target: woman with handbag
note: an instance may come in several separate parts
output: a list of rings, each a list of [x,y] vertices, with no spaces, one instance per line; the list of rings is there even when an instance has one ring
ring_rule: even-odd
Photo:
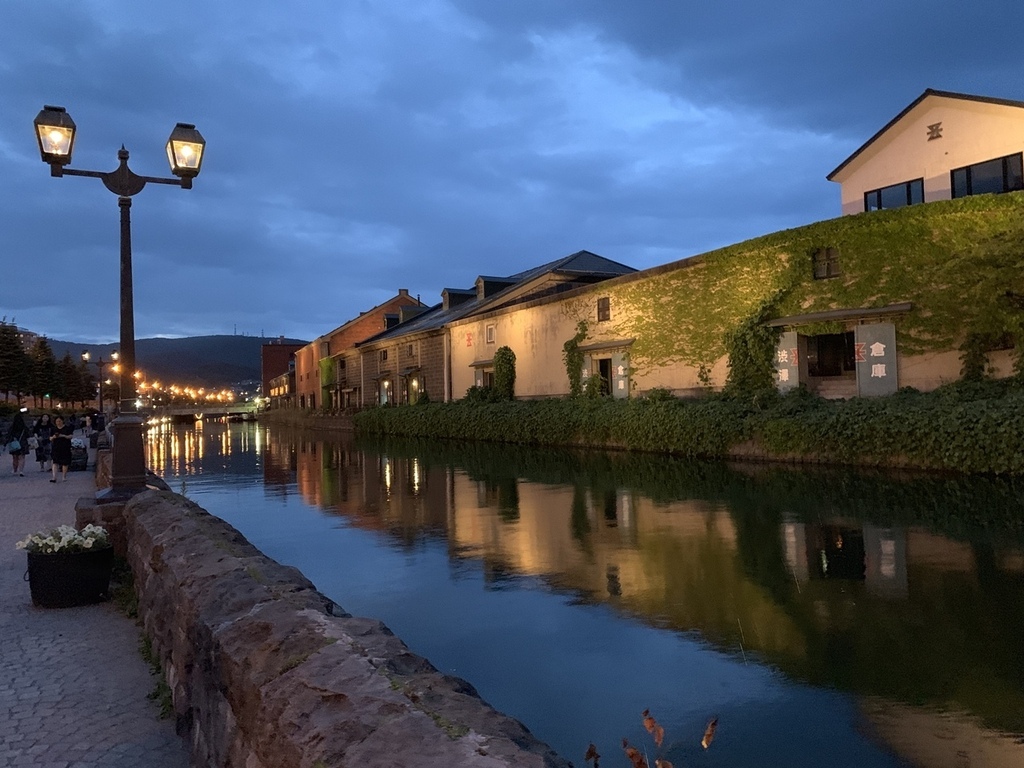
[[[6,439],[6,443],[12,458],[14,475],[24,476],[25,456],[29,453],[28,441],[31,433],[26,424],[24,415],[28,408],[22,408],[14,417]]]
[[[54,427],[50,419],[49,414],[43,413],[36,422],[33,429],[34,435],[37,441],[37,445],[35,449],[35,457],[40,466],[41,472],[46,470],[45,463],[50,460],[52,444],[50,439],[54,431]]]

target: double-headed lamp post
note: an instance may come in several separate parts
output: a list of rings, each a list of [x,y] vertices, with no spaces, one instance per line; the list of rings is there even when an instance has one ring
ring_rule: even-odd
[[[121,381],[119,413],[112,426],[114,442],[110,489],[97,497],[101,501],[123,501],[146,487],[145,456],[142,429],[143,420],[137,409],[134,373],[135,369],[134,325],[130,219],[131,197],[140,192],[147,183],[168,184],[190,189],[201,168],[205,141],[193,124],[177,123],[167,142],[166,151],[174,179],[135,175],[128,167],[129,152],[123,147],[118,151],[119,167],[109,172],[79,170],[65,167],[70,163],[74,146],[76,125],[63,107],[46,105],[34,120],[42,160],[50,166],[52,177],[79,176],[99,178],[108,189],[118,196],[120,214],[120,351]]]
[[[113,359],[108,361],[103,359],[102,355],[95,361],[91,360],[90,352],[86,350],[80,355],[83,361],[97,366],[99,373],[98,398],[98,409],[101,414],[104,414],[103,399],[103,384],[104,378],[103,371],[105,366],[116,364],[119,354],[115,351],[112,355]]]

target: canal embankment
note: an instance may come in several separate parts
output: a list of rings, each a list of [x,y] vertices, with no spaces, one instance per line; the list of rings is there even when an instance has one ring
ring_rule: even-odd
[[[183,497],[164,491],[150,491],[131,500],[125,507],[127,554],[135,580],[140,621],[164,670],[171,691],[178,732],[188,737],[193,765],[302,766],[362,765],[367,766],[564,766],[569,765],[517,721],[492,709],[466,681],[441,674],[426,660],[414,654],[378,620],[353,617],[321,593],[299,571],[268,558],[228,524]]]
[[[489,403],[462,401],[363,410],[351,416],[351,428],[362,434],[652,452],[690,458],[785,462],[799,464],[849,465],[1014,476],[1024,475],[1024,387],[1013,381],[959,382],[926,394],[908,389],[890,397],[828,401],[798,391],[784,396],[769,391],[760,396],[730,397],[716,394],[691,401],[664,395],[628,400],[569,398]],[[267,422],[322,429],[348,429],[348,418],[306,414],[300,411],[273,411],[260,416]]]

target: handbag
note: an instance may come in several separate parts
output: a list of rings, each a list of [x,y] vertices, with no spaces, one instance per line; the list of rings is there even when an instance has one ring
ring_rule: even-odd
[[[28,444],[29,450],[37,450],[39,447],[39,442],[38,438],[34,435],[29,437]]]
[[[21,451],[21,443],[16,439],[14,439],[9,442],[8,448],[9,452],[13,453]]]

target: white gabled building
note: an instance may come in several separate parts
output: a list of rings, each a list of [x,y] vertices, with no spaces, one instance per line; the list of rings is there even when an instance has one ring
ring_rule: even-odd
[[[830,173],[826,178],[841,185],[842,211],[844,215],[979,194],[1004,192],[1024,189],[1022,158],[1024,154],[1024,102],[928,89]]]

